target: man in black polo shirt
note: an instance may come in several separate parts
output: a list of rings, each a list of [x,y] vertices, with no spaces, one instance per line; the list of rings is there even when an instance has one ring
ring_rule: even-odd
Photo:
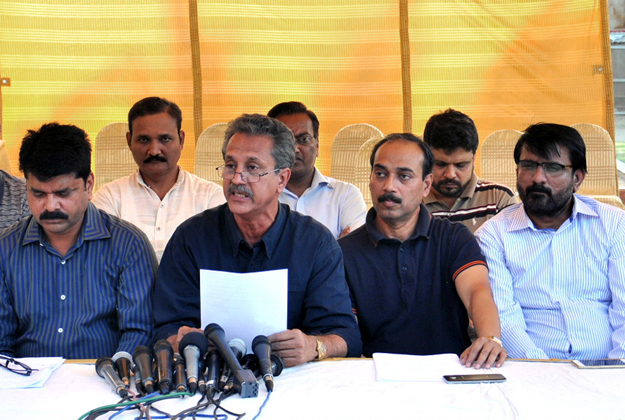
[[[488,269],[475,239],[469,230],[463,225],[431,217],[422,202],[429,192],[432,182],[433,155],[428,146],[411,134],[390,134],[374,147],[371,157],[370,189],[374,206],[368,213],[365,225],[339,241],[344,257],[346,276],[363,341],[363,355],[370,356],[375,352],[382,352],[423,355],[446,353],[458,353],[462,364],[476,368],[500,366],[506,358],[506,352],[501,345],[499,319],[488,279]],[[467,333],[469,315],[473,320],[479,338],[472,344]]]

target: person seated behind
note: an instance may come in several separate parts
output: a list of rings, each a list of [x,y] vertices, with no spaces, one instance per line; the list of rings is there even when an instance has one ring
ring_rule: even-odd
[[[463,223],[473,232],[502,209],[517,202],[514,192],[506,186],[477,178],[474,170],[475,154],[479,145],[478,132],[472,119],[464,113],[451,109],[431,116],[426,124],[423,139],[430,147],[434,155],[433,180],[432,187],[424,202],[431,215]]]
[[[362,194],[359,189],[352,184],[325,176],[314,166],[319,152],[319,121],[316,115],[301,102],[284,102],[275,106],[268,112],[268,116],[277,119],[285,124],[294,133],[296,144],[296,155],[290,178],[286,187],[279,197],[280,202],[288,205],[292,209],[314,218],[328,228],[336,238],[347,234],[364,223],[366,214],[366,207]]]
[[[269,336],[273,352],[282,358],[287,366],[297,365],[314,359],[337,356],[361,356],[361,342],[355,318],[351,312],[340,249],[330,231],[312,218],[290,210],[286,204],[279,204],[278,197],[287,184],[295,157],[294,137],[291,131],[279,121],[259,114],[244,114],[229,123],[222,151],[225,163],[219,170],[227,203],[194,216],[180,225],[167,245],[159,269],[154,295],[156,339],[168,339],[176,350],[181,337],[194,328],[200,328],[200,269],[206,269],[240,273],[288,268],[288,299],[287,330]]]
[[[16,223],[25,217],[29,216],[31,213],[28,206],[26,191],[26,185],[24,180],[13,176],[5,171],[0,170],[0,231]]]
[[[580,134],[573,128],[563,125],[542,123],[528,127],[515,146],[514,159],[517,164],[517,187],[522,203],[506,208],[477,231],[476,236],[490,268],[489,276],[502,323],[502,340],[512,358],[555,359],[625,358],[625,211],[574,193],[579,189],[587,172],[585,144]]]
[[[0,353],[20,357],[38,357],[59,356],[67,358],[96,358],[113,355],[117,351],[132,352],[136,346],[149,344],[152,331],[151,291],[156,271],[156,257],[145,235],[133,225],[99,210],[89,203],[95,178],[91,170],[91,146],[86,133],[76,126],[50,123],[35,131],[29,130],[22,143],[19,156],[20,169],[25,173],[29,207],[34,214],[0,233]]]
[[[501,366],[506,358],[506,352],[501,345],[499,320],[488,280],[488,269],[475,239],[465,225],[431,217],[422,202],[429,192],[432,182],[433,155],[428,146],[412,134],[389,134],[374,146],[370,160],[372,169],[370,181],[373,208],[369,210],[365,225],[338,241],[343,252],[346,276],[363,341],[363,354],[369,357],[376,352],[422,355],[452,353],[459,354],[461,363],[475,368]],[[467,333],[468,315],[472,318],[479,337],[472,345]]]
[[[93,202],[98,208],[132,223],[141,229],[148,237],[159,260],[168,241],[179,224],[188,218],[206,209],[216,206],[225,202],[221,187],[214,183],[200,178],[182,169],[178,164],[184,144],[185,134],[181,129],[182,117],[180,108],[174,103],[160,97],[147,97],[134,104],[128,115],[129,131],[126,136],[128,145],[139,168],[137,172],[102,186],[95,194]]]

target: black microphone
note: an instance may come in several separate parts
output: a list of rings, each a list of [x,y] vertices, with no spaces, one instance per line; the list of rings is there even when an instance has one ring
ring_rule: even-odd
[[[95,366],[97,374],[101,377],[105,379],[114,387],[116,392],[121,398],[125,398],[128,396],[128,392],[124,384],[119,377],[115,371],[113,364],[113,360],[109,357],[100,357],[96,362]]]
[[[216,347],[212,344],[210,344],[206,358],[207,374],[206,383],[206,387],[210,389],[218,390],[218,381],[221,363],[222,361],[221,357]]]
[[[234,372],[234,384],[235,390],[239,393],[242,398],[255,397],[258,395],[258,383],[252,372],[248,369],[242,369],[240,364],[230,348],[226,343],[224,330],[218,324],[212,323],[207,326],[204,331],[205,335],[217,348],[221,356],[225,359],[228,366],[232,368]]]
[[[145,394],[145,391],[143,387],[141,377],[137,363],[136,365],[135,363],[132,369],[135,377],[135,385],[136,389],[139,394]]]
[[[175,382],[175,386],[176,392],[187,392],[187,379],[185,369],[185,362],[181,355],[175,352],[173,360],[173,366]]]
[[[201,357],[198,363],[198,388],[201,394],[203,395],[206,391],[206,379],[205,375],[206,371],[206,366],[204,357]]]
[[[115,368],[120,378],[126,387],[128,388],[130,384],[130,374],[133,364],[132,356],[127,352],[123,351],[119,351],[113,355],[112,359],[114,363]]]
[[[154,347],[154,355],[157,365],[158,384],[161,394],[167,394],[171,391],[172,385],[172,375],[173,353],[173,349],[170,343],[166,339],[158,340]]]
[[[247,353],[247,349],[244,341],[238,338],[236,338],[229,341],[228,345],[239,362],[240,362],[243,356]],[[233,369],[228,366],[224,364],[222,370],[222,374],[219,381],[219,389],[225,389],[225,385],[226,385],[233,374]]]
[[[148,395],[154,392],[154,380],[152,372],[152,361],[153,363],[152,353],[148,347],[144,346],[137,346],[133,353],[133,359],[138,369],[139,374],[142,379],[143,388]]]
[[[271,357],[271,343],[267,337],[263,335],[259,335],[254,338],[252,345],[253,352],[258,358],[261,373],[266,386],[267,391],[273,391],[274,384],[273,381],[273,373]]]
[[[202,333],[193,331],[184,335],[179,344],[179,349],[180,353],[184,358],[186,363],[189,392],[195,394],[198,386],[199,374],[199,362],[206,352],[208,348],[208,340]]]

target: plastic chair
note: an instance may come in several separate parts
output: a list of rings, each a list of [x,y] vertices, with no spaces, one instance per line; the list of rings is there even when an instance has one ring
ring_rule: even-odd
[[[227,123],[216,123],[205,129],[200,135],[196,144],[194,173],[199,177],[216,183],[222,186],[223,180],[219,177],[215,168],[223,164],[222,147],[226,130],[228,125]]]
[[[508,186],[514,190],[516,187],[516,166],[513,155],[515,145],[520,137],[524,133],[514,130],[500,130],[492,133],[484,139],[480,147],[480,164],[481,174],[480,178]]]
[[[372,150],[379,140],[378,138],[372,138],[364,143],[361,147],[354,162],[354,180],[353,184],[360,189],[367,207],[368,208],[372,207],[372,200],[369,188],[371,169],[370,158]]]
[[[367,142],[373,140],[377,141],[383,138],[383,134],[379,129],[369,124],[361,123],[349,125],[341,129],[333,139],[331,151],[332,155],[331,160],[331,177],[355,184],[355,161],[362,146]],[[362,195],[368,195],[368,187]]]
[[[95,153],[95,163],[94,167],[95,177],[95,191],[100,187],[110,182],[129,175],[137,170],[137,165],[127,144],[126,135],[128,131],[128,124],[125,122],[116,122],[107,125],[100,130],[96,137],[94,155]]]
[[[10,163],[5,143],[5,140],[0,140],[0,169],[1,169],[8,173],[11,173],[10,168]]]

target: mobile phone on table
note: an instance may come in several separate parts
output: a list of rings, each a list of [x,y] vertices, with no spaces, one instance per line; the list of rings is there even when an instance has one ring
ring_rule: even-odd
[[[498,383],[505,382],[506,378],[500,374],[469,374],[467,375],[444,375],[443,378],[447,383],[454,384],[464,384],[487,383]]]
[[[625,363],[624,359],[583,359],[579,360],[572,360],[573,364],[574,364],[579,368],[585,369],[588,368],[592,369],[609,368],[625,368]]]

